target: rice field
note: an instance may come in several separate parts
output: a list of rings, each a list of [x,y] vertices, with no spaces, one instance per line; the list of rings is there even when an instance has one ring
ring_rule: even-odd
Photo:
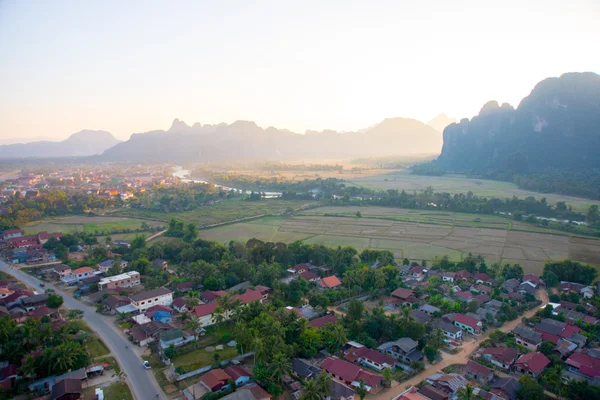
[[[202,238],[226,243],[231,240],[244,241],[253,238],[269,241],[291,242],[297,240],[334,247],[350,245],[360,250],[367,248],[389,250],[399,259],[407,258],[414,261],[431,260],[445,256],[455,262],[470,254],[483,256],[487,262],[518,263],[530,272],[541,273],[545,262],[549,260],[560,260],[569,258],[579,261],[600,265],[600,241],[570,237],[561,233],[526,231],[529,225],[494,216],[476,216],[467,214],[439,212],[422,212],[411,210],[377,207],[322,207],[305,212],[293,217],[269,217],[203,230],[199,233]],[[360,211],[363,217],[355,217],[356,211]]]
[[[28,234],[33,234],[45,231],[48,232],[61,232],[65,233],[84,232],[88,233],[117,232],[128,229],[133,230],[139,229],[144,222],[149,225],[154,226],[164,226],[165,222],[154,221],[134,218],[114,217],[92,216],[68,216],[59,218],[32,222],[23,227],[24,231]]]

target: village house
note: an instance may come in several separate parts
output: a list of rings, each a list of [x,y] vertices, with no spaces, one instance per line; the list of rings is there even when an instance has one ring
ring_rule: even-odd
[[[27,297],[21,298],[21,304],[24,309],[29,312],[38,308],[46,305],[49,295],[46,293],[40,293],[42,294],[37,294]]]
[[[448,322],[441,319],[439,319],[433,322],[433,329],[440,329],[445,336],[451,339],[456,340],[462,340],[463,334],[461,329]]]
[[[141,312],[143,312],[149,308],[155,305],[161,305],[170,306],[173,300],[173,292],[166,288],[158,288],[156,289],[139,293],[130,296],[131,304]]]
[[[106,273],[112,268],[115,261],[116,260],[110,259],[109,259],[97,264],[97,266],[99,271]],[[120,260],[122,261],[119,261],[121,269],[125,268],[129,265],[127,261]]]
[[[406,337],[393,341],[387,342],[379,346],[377,349],[394,357],[404,363],[409,364],[413,361],[419,361],[424,358],[424,354],[420,351],[417,348],[418,343],[410,338]]]
[[[158,335],[160,345],[162,349],[167,349],[172,345],[175,347],[179,347],[191,342],[195,339],[193,335],[188,335],[186,336],[183,330],[179,328],[175,328],[160,332]]]
[[[532,352],[524,355],[519,358],[514,364],[513,368],[515,372],[523,374],[527,374],[533,377],[533,378],[537,378],[550,363],[550,360],[543,354],[539,352]]]
[[[517,380],[513,378],[500,378],[493,382],[491,386],[490,393],[495,395],[503,399],[512,400],[517,400],[517,393],[521,386]]]
[[[131,304],[131,301],[128,296],[110,295],[105,298],[102,302],[104,306],[105,310],[113,314],[117,312],[117,308],[127,305]]]
[[[216,301],[219,297],[224,297],[227,293],[226,291],[222,291],[222,290],[218,291],[214,291],[206,290],[201,295],[201,300],[205,303],[212,303]]]
[[[586,354],[580,353],[574,353],[565,361],[568,371],[571,373],[584,378],[590,382],[595,378],[600,376],[600,359],[592,357]]]
[[[184,282],[177,285],[176,288],[177,291],[182,293],[186,293],[192,290],[193,290],[193,286],[192,282]]]
[[[329,357],[324,360],[321,366],[321,368],[336,378],[349,385],[355,387],[361,387],[361,381],[364,382],[365,387],[368,393],[369,392],[380,387],[383,380],[382,375],[373,374],[362,369],[358,366],[338,358]]]
[[[455,275],[455,280],[467,280],[471,278],[471,275],[468,271],[464,270],[460,270],[462,271],[458,271]]]
[[[328,314],[324,316],[310,321],[309,323],[311,327],[316,328],[321,328],[326,325],[330,324],[334,325],[338,323],[338,318],[333,314]]]
[[[183,296],[178,298],[174,299],[171,305],[172,308],[178,312],[181,313],[187,312],[186,300]]]
[[[344,358],[352,362],[358,362],[364,365],[380,371],[387,368],[392,369],[397,361],[393,358],[369,348],[363,346],[358,348],[353,347],[345,353]]]
[[[518,354],[516,350],[512,348],[506,347],[492,347],[490,348],[484,348],[482,351],[482,357],[486,359],[499,368],[505,370],[509,370],[517,358]]]
[[[523,346],[531,351],[536,351],[542,342],[542,335],[539,333],[527,327],[523,326],[517,326],[513,331],[514,336],[515,334],[516,343]]]
[[[343,284],[342,283],[339,278],[338,278],[334,275],[323,278],[323,279],[320,280],[319,285],[320,288],[325,289],[334,289],[341,286]]]
[[[390,297],[389,302],[397,306],[409,305],[417,301],[415,293],[412,290],[403,288],[397,288],[391,293]]]
[[[200,377],[200,383],[207,388],[210,392],[217,392],[221,390],[229,387],[228,381],[232,378],[222,369],[220,368],[216,368],[209,371]]]
[[[23,231],[20,229],[7,229],[9,230],[5,230],[2,232],[2,236],[3,240],[7,240],[20,237],[23,236]]]
[[[310,282],[316,282],[320,280],[320,277],[315,273],[311,271],[306,271],[299,273],[299,276],[304,279]]]
[[[471,302],[473,299],[473,294],[469,291],[458,291],[460,292],[456,292],[455,295],[457,300],[463,302]]]
[[[515,290],[520,284],[520,282],[516,279],[512,278],[510,279],[505,281],[501,284],[501,288],[503,288],[509,292],[511,292]]]
[[[141,283],[140,278],[140,274],[136,271],[131,271],[125,273],[113,276],[103,278],[99,281],[98,286],[98,290],[102,291],[106,290],[122,288],[130,288],[138,285]]]
[[[52,267],[52,268],[55,273],[61,278],[65,277],[73,275],[72,274],[72,269],[68,265],[62,264],[58,264]]]
[[[454,316],[453,324],[459,328],[469,333],[474,335],[478,335],[481,333],[481,329],[483,325],[482,322],[475,319],[471,317],[458,313],[457,312]]]
[[[289,273],[298,275],[304,272],[310,271],[309,270],[309,264],[305,263],[301,263],[291,267],[287,270]]]
[[[460,389],[464,387],[468,384],[468,380],[461,375],[454,373],[444,374],[446,373],[436,373],[426,378],[427,383],[449,394],[453,397]]]
[[[524,275],[521,280],[524,283],[528,283],[535,287],[536,289],[540,284],[544,283],[543,282],[537,275],[529,273]]]
[[[225,367],[224,372],[231,377],[237,387],[243,386],[249,382],[252,376],[250,373],[243,368],[238,366],[230,366],[226,368]]]
[[[427,271],[428,270],[424,268],[421,266],[415,266],[417,267],[413,267],[409,270],[408,275],[413,279],[419,282],[423,280]]]
[[[494,375],[493,370],[485,366],[470,360],[466,363],[465,372],[465,376],[469,379],[473,379],[483,384],[488,384],[494,379]]]
[[[164,260],[159,258],[152,261],[151,268],[156,269],[154,270],[166,271],[168,267],[168,263]]]
[[[453,282],[455,281],[456,273],[452,272],[444,272],[442,275],[442,281],[445,282]]]
[[[93,268],[89,267],[82,267],[77,269],[72,272],[73,277],[78,281],[84,278],[90,277],[94,274],[95,270]]]
[[[440,312],[442,311],[438,308],[434,306],[432,306],[428,304],[425,304],[420,307],[420,311],[424,312],[425,313],[430,316],[432,316],[436,313]]]
[[[489,285],[493,285],[494,281],[487,273],[477,273],[471,278],[477,283],[485,284]]]

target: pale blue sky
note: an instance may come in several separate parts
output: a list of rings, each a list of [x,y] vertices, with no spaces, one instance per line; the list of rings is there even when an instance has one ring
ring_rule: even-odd
[[[599,71],[600,0],[492,1],[476,0],[362,1],[147,1],[50,1],[0,0],[0,138],[45,136],[63,138],[80,129],[105,129],[124,139],[132,133],[168,128],[174,118],[201,124],[253,120],[263,127],[274,126],[302,132],[306,129],[357,130],[374,124],[387,117],[411,117],[426,121],[442,111],[458,118],[474,116],[486,101],[493,99],[515,105],[543,78],[571,71]]]

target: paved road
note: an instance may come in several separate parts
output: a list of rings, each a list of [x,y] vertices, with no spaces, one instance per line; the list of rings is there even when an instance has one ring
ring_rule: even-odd
[[[108,347],[117,360],[128,379],[130,387],[136,400],[149,400],[156,399],[156,393],[160,393],[159,398],[165,399],[151,372],[143,368],[142,361],[130,348],[126,350],[125,346],[130,344],[122,333],[108,320],[95,312],[95,309],[79,302],[69,295],[64,293],[59,289],[51,285],[46,286],[51,287],[64,297],[64,307],[71,309],[78,309],[84,312],[84,319],[88,324],[98,335]],[[0,270],[9,273],[19,280],[34,288],[38,288],[41,281],[25,273],[11,267],[3,261],[0,261]]]

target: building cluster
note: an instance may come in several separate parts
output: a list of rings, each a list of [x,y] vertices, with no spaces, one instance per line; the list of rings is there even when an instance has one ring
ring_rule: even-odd
[[[29,173],[20,175],[12,179],[5,180],[0,187],[0,203],[16,196],[21,198],[34,199],[44,195],[47,191],[63,191],[67,193],[77,192],[97,195],[101,197],[112,198],[117,197],[122,200],[127,200],[133,197],[135,191],[142,191],[153,185],[164,185],[177,183],[178,179],[167,173],[163,167],[157,166],[144,167],[128,165],[122,165],[117,168],[98,166],[93,167],[83,166],[73,166],[45,174],[41,173]]]
[[[52,237],[59,239],[64,235],[60,232],[56,232],[52,233],[42,232],[30,235],[25,235],[21,229],[9,229],[3,231],[0,235],[0,253],[3,259],[14,264],[20,264],[25,263],[29,265],[41,265],[56,262],[56,255],[50,250],[44,249],[43,245]]]

